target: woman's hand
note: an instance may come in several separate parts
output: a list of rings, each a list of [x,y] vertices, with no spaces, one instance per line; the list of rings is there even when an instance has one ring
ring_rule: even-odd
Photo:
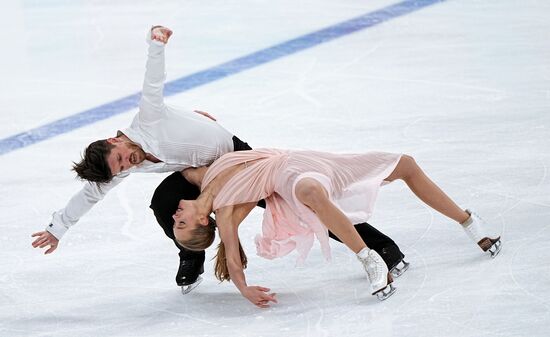
[[[242,291],[242,295],[255,305],[261,308],[268,308],[270,302],[278,303],[276,297],[275,299],[276,293],[267,294],[271,290],[268,288],[257,286],[248,286]]]
[[[195,110],[193,111],[204,116],[214,121],[216,121],[216,120],[213,116],[206,112],[198,110]]]

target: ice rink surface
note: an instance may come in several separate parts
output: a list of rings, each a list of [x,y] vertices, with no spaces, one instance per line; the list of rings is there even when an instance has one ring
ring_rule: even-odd
[[[364,271],[352,252],[332,241],[333,261],[326,264],[316,244],[304,268],[294,268],[296,254],[271,261],[256,256],[252,237],[260,231],[261,211],[255,210],[239,229],[249,258],[248,283],[267,286],[278,294],[279,303],[264,311],[248,303],[231,283],[218,284],[212,273],[213,248],[208,250],[203,284],[185,297],[173,281],[178,265],[177,249],[161,230],[148,207],[153,190],[165,175],[133,175],[109,194],[64,236],[57,251],[47,257],[31,246],[31,233],[44,229],[53,211],[62,207],[81,186],[69,168],[90,141],[111,136],[129,124],[136,109],[12,150],[6,144],[9,137],[140,92],[146,58],[145,32],[153,24],[164,24],[175,31],[166,50],[168,82],[395,4],[385,0],[368,1],[348,0],[131,1],[7,0],[0,5],[2,51],[0,55],[0,145],[2,168],[0,179],[0,333],[1,337],[158,336],[544,336],[550,335],[550,1],[475,0],[451,0],[433,4],[360,30],[170,96],[167,103],[211,112],[220,123],[253,146],[310,149],[337,152],[361,152],[373,149],[412,154],[426,172],[462,206],[472,208],[490,223],[490,230],[503,235],[503,250],[494,261],[479,251],[458,225],[422,205],[401,181],[383,187],[371,223],[397,241],[411,263],[411,269],[394,283],[399,291],[384,303],[371,296]]]

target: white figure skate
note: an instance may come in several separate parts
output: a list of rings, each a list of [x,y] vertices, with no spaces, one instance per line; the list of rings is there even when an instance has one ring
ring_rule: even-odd
[[[390,297],[397,289],[392,285],[393,279],[386,264],[380,255],[375,251],[368,248],[363,248],[357,255],[367,273],[368,278],[371,285],[372,295],[376,295],[381,301]]]
[[[486,229],[486,223],[476,214],[469,210],[465,210],[470,216],[466,221],[461,224],[467,234],[471,239],[474,242],[485,252],[489,252],[492,258],[496,257],[499,253],[501,249],[502,245],[501,239],[499,235],[497,238],[491,238],[483,234],[484,232],[484,226]]]

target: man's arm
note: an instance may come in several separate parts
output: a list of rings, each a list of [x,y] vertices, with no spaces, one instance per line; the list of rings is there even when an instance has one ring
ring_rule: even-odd
[[[165,45],[173,32],[167,28],[160,26],[154,26],[147,34],[146,40],[149,45],[147,63],[139,109],[138,117],[142,123],[151,122],[157,120],[161,117],[161,113],[164,107],[164,99],[163,95],[164,83],[166,77],[165,68],[165,52],[164,54]]]
[[[51,253],[57,248],[58,242],[70,227],[76,224],[83,215],[87,212],[99,201],[114,187],[120,183],[130,173],[124,173],[114,177],[110,183],[106,184],[102,184],[100,188],[94,183],[86,182],[83,188],[71,198],[65,208],[59,210],[53,213],[51,221],[44,231],[33,233],[31,237],[36,237],[32,244],[33,248],[44,248],[48,246],[51,247],[45,251],[45,255]]]
[[[246,279],[243,269],[240,256],[238,232],[238,226],[243,219],[248,215],[251,210],[255,207],[256,203],[247,203],[234,206],[224,207],[216,212],[216,218],[221,239],[224,244],[226,253],[226,261],[231,280],[239,290],[244,297],[257,306],[261,308],[269,307],[269,301],[277,303],[274,293],[269,294],[270,289],[259,286],[247,286]]]

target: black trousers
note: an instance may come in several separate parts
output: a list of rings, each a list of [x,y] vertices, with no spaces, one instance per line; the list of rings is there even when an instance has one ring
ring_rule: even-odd
[[[175,212],[181,199],[194,200],[200,195],[200,189],[186,180],[180,172],[174,172],[163,180],[155,190],[152,198],[150,207],[153,211],[157,221],[164,231],[167,236],[172,239],[179,251],[180,262],[187,260],[202,260],[201,265],[205,257],[204,251],[200,252],[196,252],[187,250],[177,244],[173,232],[173,221],[172,216]],[[377,251],[382,257],[390,269],[398,263],[404,256],[394,241],[367,223],[361,223],[354,226],[361,237],[368,247]],[[233,137],[234,151],[251,150],[250,146],[236,137]],[[334,234],[329,231],[329,236],[333,239],[342,242]],[[265,208],[265,203],[262,199],[258,204],[259,207]]]

